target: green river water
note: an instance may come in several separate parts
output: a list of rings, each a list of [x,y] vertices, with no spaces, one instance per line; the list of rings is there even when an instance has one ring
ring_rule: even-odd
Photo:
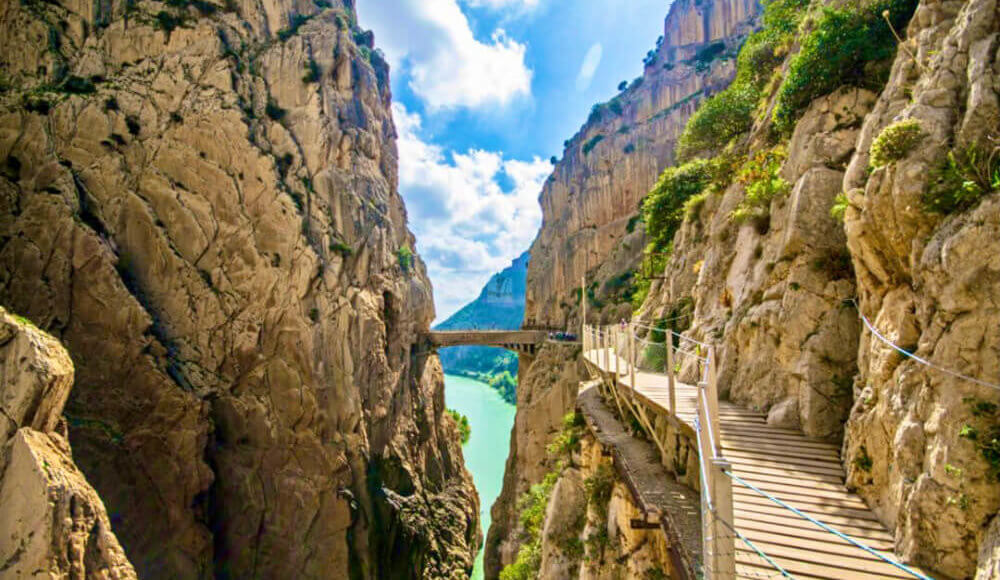
[[[516,407],[504,401],[496,391],[484,383],[458,376],[445,375],[445,391],[446,407],[457,411],[468,417],[471,429],[470,440],[462,447],[467,469],[471,473],[480,498],[480,517],[484,538],[490,524],[490,508],[501,491],[506,460],[509,448],[510,431],[513,425]],[[481,549],[476,560],[472,580],[483,579],[483,553]]]

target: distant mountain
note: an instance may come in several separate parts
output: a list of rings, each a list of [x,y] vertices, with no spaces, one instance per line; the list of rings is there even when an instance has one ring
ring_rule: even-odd
[[[484,329],[519,329],[524,316],[526,277],[530,254],[526,252],[513,261],[511,266],[494,275],[485,286],[477,299],[469,303],[435,328],[441,330]],[[518,360],[517,355],[504,349],[476,346],[441,348],[439,355],[446,373],[463,375],[490,383],[510,403],[516,403],[516,383]]]

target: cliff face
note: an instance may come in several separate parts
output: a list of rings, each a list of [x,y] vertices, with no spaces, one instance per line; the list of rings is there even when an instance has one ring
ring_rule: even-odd
[[[0,299],[59,337],[77,365],[77,382],[65,410],[79,466],[115,515],[111,524],[142,577],[451,577],[470,570],[478,541],[477,501],[452,420],[445,418],[440,362],[410,348],[433,318],[430,284],[413,247],[396,181],[396,157],[387,70],[369,35],[356,28],[352,2],[246,2],[9,2],[0,16],[0,60],[4,73],[0,117]]]
[[[558,459],[547,454],[546,447],[562,427],[563,417],[574,409],[578,387],[584,371],[579,345],[546,344],[539,350],[536,358],[528,364],[522,364],[519,370],[517,394],[517,411],[511,437],[501,493],[491,508],[492,522],[487,535],[484,557],[484,571],[487,578],[496,578],[503,567],[510,564],[516,559],[522,540],[519,528],[517,500],[533,485],[539,483],[545,475],[553,470]]]
[[[567,148],[541,192],[543,225],[530,251],[532,258],[528,273],[525,324],[558,328],[572,327],[579,318],[576,291],[583,275],[608,263],[600,277],[603,281],[635,267],[642,247],[641,231],[632,236],[638,205],[664,168],[673,161],[675,144],[686,122],[703,99],[725,87],[734,74],[734,55],[760,7],[752,0],[684,0],[673,3],[666,19],[663,40],[647,59],[644,74],[611,102],[596,106],[593,114],[577,135],[567,141]],[[628,304],[608,305],[607,320],[629,315]]]
[[[769,412],[769,423],[802,429],[809,435],[843,440],[843,462],[848,481],[895,533],[898,555],[945,577],[969,577],[995,566],[996,516],[1000,501],[995,454],[998,394],[994,389],[935,370],[897,352],[875,336],[858,315],[864,315],[885,338],[937,365],[992,383],[1000,370],[997,325],[997,230],[1000,218],[997,188],[1000,86],[997,61],[998,9],[995,0],[925,1],[918,4],[884,88],[877,91],[845,85],[809,102],[788,136],[775,139],[770,125],[777,91],[766,94],[754,127],[739,143],[742,162],[784,146],[776,176],[787,182],[787,190],[767,202],[762,218],[741,224],[733,214],[748,197],[748,179],[738,178],[723,190],[709,194],[679,227],[663,282],[655,282],[640,315],[647,322],[669,319],[686,302],[694,306],[688,334],[720,344],[720,382],[734,401]],[[948,204],[949,195],[971,190],[977,170],[991,175],[970,202]],[[840,192],[847,192],[845,226],[829,213]],[[906,127],[919,137],[904,142],[899,127]],[[881,150],[881,161],[869,153]]]
[[[0,569],[6,577],[22,578],[37,577],[42,572],[51,577],[80,578],[135,579],[136,575],[113,532],[103,503],[73,462],[61,414],[73,384],[73,366],[68,354],[58,342],[23,319],[11,315],[0,307],[0,514]]]
[[[1000,253],[1000,172],[1000,5],[994,0],[971,0],[964,2],[922,2],[909,29],[907,49],[898,54],[892,78],[865,122],[843,185],[851,201],[846,216],[847,239],[856,271],[860,310],[884,336],[936,365],[995,384],[1000,373],[1000,296],[997,257]],[[996,545],[1000,469],[995,451],[1000,435],[1000,391],[932,369],[902,356],[865,330],[858,353],[858,373],[844,447],[848,479],[885,520],[895,527],[900,551],[954,577],[971,576],[976,567],[978,546]],[[930,195],[949,193],[947,189],[930,189],[949,173],[941,165],[951,155],[967,180],[975,180],[973,166],[992,172],[993,190],[978,203],[950,209],[945,214],[926,211]],[[891,124],[903,120],[918,124],[923,136],[902,159],[869,172],[871,143]],[[997,565],[984,548],[980,573],[988,578]]]

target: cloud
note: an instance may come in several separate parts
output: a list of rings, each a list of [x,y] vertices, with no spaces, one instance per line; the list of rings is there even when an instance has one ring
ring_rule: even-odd
[[[590,47],[583,60],[576,79],[576,89],[581,92],[589,88],[602,59],[603,53],[603,46],[599,43],[595,43]]]
[[[418,114],[409,112],[401,103],[392,105],[398,132],[400,190],[407,204],[411,227],[417,237],[419,252],[427,264],[434,286],[439,318],[444,318],[475,297],[492,274],[502,269],[531,245],[541,221],[541,209],[537,201],[541,188],[552,169],[550,163],[537,157],[531,160],[507,160],[502,153],[471,149],[465,153],[449,152],[421,137],[422,119]],[[498,183],[501,179],[510,185],[505,188]]]
[[[466,4],[472,7],[485,7],[493,10],[512,9],[523,11],[529,11],[538,7],[541,0],[464,0]]]
[[[363,2],[357,7],[363,23],[375,30],[379,46],[385,51],[392,65],[406,74],[410,89],[423,100],[431,111],[460,107],[475,108],[506,105],[516,98],[530,96],[533,73],[525,63],[526,46],[508,37],[503,29],[496,29],[485,43],[476,39],[469,22],[456,0],[384,0],[379,2]],[[538,0],[472,0],[479,5],[496,6],[533,3]]]

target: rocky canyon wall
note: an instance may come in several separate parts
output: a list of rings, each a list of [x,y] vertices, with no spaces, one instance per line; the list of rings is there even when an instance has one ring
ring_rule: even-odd
[[[574,409],[579,382],[585,375],[579,345],[548,343],[540,349],[535,359],[528,364],[523,359],[518,371],[517,410],[512,431],[501,493],[491,508],[492,523],[487,534],[484,559],[484,570],[487,578],[496,578],[503,567],[514,562],[523,540],[518,517],[518,499],[554,469],[558,458],[550,456],[546,449],[552,439],[562,429],[563,418]]]
[[[633,218],[638,213],[638,206],[664,168],[673,162],[676,142],[686,122],[699,103],[728,84],[734,72],[734,55],[760,9],[756,0],[682,0],[671,5],[660,44],[647,56],[643,75],[631,82],[626,90],[607,103],[596,105],[587,123],[566,144],[566,150],[542,190],[543,225],[530,251],[532,259],[528,270],[525,325],[558,328],[572,327],[579,319],[579,294],[582,275],[592,272],[587,285],[596,279],[596,293],[601,293],[604,281],[636,267],[643,244],[641,227],[637,232]],[[629,306],[620,300],[607,300],[607,320],[629,315]],[[603,315],[590,306],[596,317]]]
[[[74,463],[66,437],[62,411],[73,384],[74,369],[68,354],[60,344],[25,319],[12,315],[0,307],[0,514],[0,572],[6,577],[18,578],[37,577],[42,570],[48,577],[126,580],[137,577],[112,530],[104,504]]]
[[[369,34],[358,28],[351,0],[109,1],[6,2],[0,12],[0,161],[0,302],[29,317],[64,342],[77,367],[77,382],[65,409],[76,460],[110,510],[112,527],[142,578],[277,577],[321,578],[460,577],[470,568],[479,540],[476,497],[452,421],[444,416],[442,373],[437,358],[412,346],[434,317],[430,285],[413,245],[400,195],[387,68]]]
[[[999,395],[995,389],[936,370],[903,355],[874,335],[859,314],[889,341],[937,365],[995,384],[1000,356],[997,332],[996,230],[1000,222],[995,179],[964,203],[948,197],[975,181],[972,155],[987,174],[997,171],[1000,83],[998,79],[998,9],[995,1],[928,1],[919,2],[883,88],[845,85],[808,103],[786,137],[774,129],[772,116],[780,91],[772,84],[752,129],[736,146],[743,168],[725,189],[707,195],[686,217],[675,237],[664,280],[655,282],[640,315],[645,322],[668,321],[688,302],[694,318],[680,322],[693,337],[714,341],[720,346],[720,383],[733,401],[768,412],[771,424],[801,429],[812,436],[843,440],[843,462],[848,481],[895,533],[899,555],[943,577],[966,578],[986,569],[996,542],[994,522],[1000,502],[996,462],[988,441],[995,441]],[[745,169],[768,154],[785,185],[753,220],[736,219],[754,181]],[[845,213],[844,224],[830,212],[836,206]],[[786,76],[795,50],[779,71]],[[799,31],[800,42],[810,30],[808,25]]]

